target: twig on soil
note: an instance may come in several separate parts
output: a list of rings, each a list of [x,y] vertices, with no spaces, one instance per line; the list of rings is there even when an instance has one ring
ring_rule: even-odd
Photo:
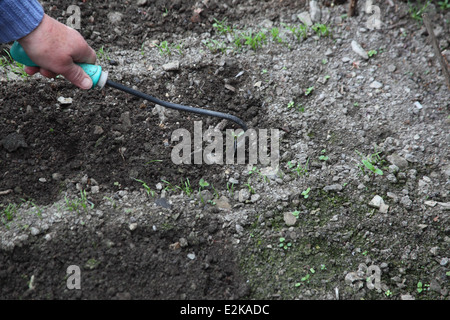
[[[354,16],[356,9],[357,4],[357,0],[350,0],[349,8],[347,16],[350,17]]]
[[[0,191],[0,195],[6,195],[12,192],[14,190],[9,189],[8,190],[2,191]]]
[[[433,27],[430,20],[429,19],[428,14],[424,13],[422,16],[424,24],[428,32],[430,40],[442,69],[442,71],[445,77],[448,89],[450,90],[450,74],[441,52],[435,35],[433,29]]]

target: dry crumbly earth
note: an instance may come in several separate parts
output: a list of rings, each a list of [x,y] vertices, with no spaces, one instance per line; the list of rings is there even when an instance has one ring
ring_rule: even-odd
[[[449,89],[423,25],[411,17],[411,9],[421,3],[397,1],[372,1],[380,10],[381,29],[371,29],[367,22],[374,14],[365,13],[365,1],[359,1],[356,17],[346,17],[348,2],[319,1],[319,12],[309,2],[281,0],[261,1],[67,1],[41,1],[48,14],[66,24],[69,5],[78,4],[81,14],[80,33],[88,40],[111,79],[167,101],[235,114],[255,129],[278,129],[280,133],[280,161],[278,169],[258,164],[175,165],[171,160],[172,132],[183,127],[193,132],[194,121],[201,121],[204,131],[222,120],[168,110],[113,89],[80,91],[63,79],[48,80],[38,76],[24,79],[5,64],[1,69],[0,108],[0,299],[319,299],[327,300],[386,299],[449,300],[450,238]],[[450,10],[443,10],[436,2],[427,8],[443,53],[448,55]],[[292,31],[307,16],[325,25],[330,34],[320,35],[310,27],[305,38],[298,41]],[[254,48],[234,38],[252,29],[253,40],[259,31],[267,35],[263,44]],[[69,265],[81,268],[81,289],[69,289]],[[370,57],[351,48],[354,40]],[[233,123],[226,123],[226,129],[238,129]],[[278,37],[271,37],[275,27],[280,31]],[[199,186],[202,178],[209,186]]]

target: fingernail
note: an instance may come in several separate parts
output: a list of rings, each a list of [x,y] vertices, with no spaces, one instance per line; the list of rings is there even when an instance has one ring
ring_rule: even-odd
[[[83,79],[81,83],[81,87],[84,89],[89,89],[91,88],[93,84],[91,79],[88,77],[87,77]]]

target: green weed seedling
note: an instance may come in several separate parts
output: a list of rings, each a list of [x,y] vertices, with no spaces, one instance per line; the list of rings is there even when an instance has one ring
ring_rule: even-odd
[[[375,56],[375,54],[376,56],[378,52],[375,50],[369,50],[367,53],[369,57],[370,58]]]
[[[233,28],[232,27],[227,25],[226,20],[226,18],[225,18],[221,21],[220,21],[215,18],[214,19],[213,28],[216,29],[219,34],[221,34],[225,35],[233,32]]]
[[[327,25],[317,23],[311,26],[311,28],[315,31],[318,36],[325,37],[330,35],[331,34],[329,29]]]
[[[284,42],[282,38],[280,36],[280,32],[279,28],[274,27],[271,29],[271,33],[272,39],[274,42],[282,43]]]
[[[264,32],[260,31],[255,34],[253,34],[252,30],[249,30],[242,35],[242,37],[245,41],[244,44],[248,46],[253,50],[255,51],[259,48],[263,46],[262,45],[266,43],[266,36]]]
[[[171,56],[174,50],[177,50],[180,55],[183,55],[182,47],[183,46],[179,44],[177,45],[173,44],[169,44],[167,41],[163,41],[158,45],[157,46],[159,51],[162,56]]]
[[[288,164],[288,168],[291,169],[292,172],[296,172],[297,174],[297,176],[302,176],[307,174],[308,170],[308,168],[309,158],[308,158],[306,163],[305,166],[301,166],[300,164],[295,165],[292,161],[288,161],[287,166]]]
[[[284,237],[280,237],[279,240],[279,247],[284,249],[285,250],[286,250],[292,246],[292,243],[290,242],[286,242],[286,239]]]
[[[22,64],[14,60],[6,49],[4,49],[4,53],[5,52],[7,56],[5,58],[4,56],[0,57],[0,67],[4,69],[5,69],[5,73],[8,81],[8,74],[7,69],[8,69],[12,72],[20,76],[24,80],[28,78],[29,76],[25,71],[25,66]]]
[[[319,156],[319,160],[324,161],[330,160],[329,159],[329,157],[325,155],[326,151],[324,148],[322,151],[321,149],[321,155]]]
[[[94,209],[94,204],[87,199],[86,192],[85,190],[80,190],[80,198],[70,199],[66,197],[65,198],[66,206],[69,211],[73,211],[79,213],[81,209],[86,212],[90,209]]]
[[[311,189],[310,187],[309,187],[300,194],[306,199],[309,197],[309,193]]]
[[[300,104],[295,104],[295,102],[294,101],[290,101],[287,106],[288,109],[294,108],[294,107],[300,112],[304,112],[305,110],[304,106],[303,106]]]
[[[422,5],[422,3],[420,0],[417,2],[417,6],[413,4],[408,0],[409,12],[410,16],[419,23],[421,23],[423,21],[422,14],[428,11],[428,7],[431,2],[430,0],[427,0],[425,4]]]
[[[306,39],[308,35],[307,32],[307,26],[303,24],[301,24],[297,26],[286,26],[288,30],[292,33],[298,42],[300,42]]]
[[[212,39],[207,39],[202,41],[202,42],[211,52],[212,53],[222,53],[222,54],[226,53],[227,49],[228,49],[227,45],[223,42],[220,42],[216,40]]]
[[[103,62],[111,60],[107,52],[107,49],[103,48],[105,47],[103,46],[96,52],[97,58],[98,60]]]
[[[439,1],[438,4],[441,10],[446,10],[450,9],[450,4],[449,0],[445,0],[443,1]]]
[[[376,175],[383,175],[383,171],[377,167],[375,166],[380,165],[382,165],[384,162],[379,155],[381,153],[379,152],[375,152],[375,153],[364,156],[359,152],[356,149],[355,151],[361,158],[361,163],[358,164],[358,168],[360,169],[362,174],[365,175],[367,169],[371,172]]]
[[[185,193],[188,197],[192,195],[193,191],[192,187],[191,187],[189,179],[188,178],[183,182],[181,179],[181,186],[176,186],[176,188],[177,188]]]
[[[250,183],[250,178],[248,178],[247,183],[243,185],[247,187],[250,193],[250,194],[254,194],[255,192],[253,188]]]
[[[147,194],[148,195],[149,195],[153,197],[155,196],[155,192],[143,181],[138,179],[133,179],[136,181],[141,183],[143,188],[144,188]]]
[[[7,206],[0,211],[0,219],[3,224],[8,228],[8,223],[13,220],[13,219],[16,215],[19,205],[13,203],[9,203]]]
[[[308,87],[305,91],[305,96],[307,96],[311,94],[314,90],[315,89],[312,85],[312,87]]]

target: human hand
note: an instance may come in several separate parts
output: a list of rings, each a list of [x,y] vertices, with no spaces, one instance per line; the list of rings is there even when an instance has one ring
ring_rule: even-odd
[[[40,72],[44,77],[53,78],[60,74],[75,85],[82,89],[90,89],[93,84],[91,79],[77,63],[85,63],[94,64],[96,60],[96,53],[87,43],[80,33],[69,27],[46,15],[44,15],[43,19],[39,26],[29,34],[18,41],[32,61],[36,63],[39,67],[26,67],[24,71],[31,75]]]

